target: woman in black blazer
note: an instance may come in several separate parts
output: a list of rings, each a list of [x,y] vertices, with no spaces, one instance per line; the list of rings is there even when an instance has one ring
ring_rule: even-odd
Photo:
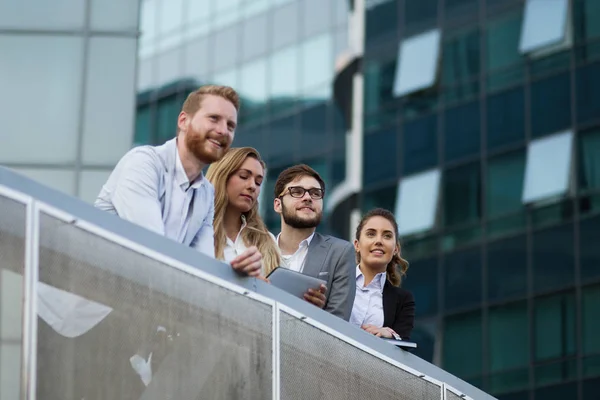
[[[356,294],[350,322],[379,337],[409,340],[414,325],[415,303],[412,293],[399,287],[400,283],[408,268],[408,262],[401,257],[397,225],[394,215],[388,210],[378,208],[368,212],[362,219],[357,228],[354,244],[357,255],[358,264],[356,270]]]

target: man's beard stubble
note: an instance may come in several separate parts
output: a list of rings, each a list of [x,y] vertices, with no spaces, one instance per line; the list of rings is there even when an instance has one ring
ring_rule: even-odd
[[[301,229],[316,228],[320,224],[322,217],[322,213],[317,214],[314,218],[310,219],[302,219],[298,217],[291,212],[284,206],[282,201],[282,213],[283,219],[285,223],[293,228],[297,229]]]
[[[205,147],[208,143],[207,144],[208,139],[206,134],[203,135],[195,131],[190,127],[188,131],[185,135],[185,144],[187,148],[197,159],[206,164],[210,164],[219,161],[225,154],[227,150],[225,147],[219,150],[214,153],[208,152]]]

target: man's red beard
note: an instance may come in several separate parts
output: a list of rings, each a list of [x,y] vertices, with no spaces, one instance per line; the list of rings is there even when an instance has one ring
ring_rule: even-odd
[[[224,146],[220,149],[215,149],[214,153],[207,150],[207,146],[213,146],[213,144],[209,142],[206,134],[202,135],[194,131],[190,128],[185,135],[185,144],[188,149],[197,159],[206,164],[209,164],[220,160],[225,154],[228,148]]]

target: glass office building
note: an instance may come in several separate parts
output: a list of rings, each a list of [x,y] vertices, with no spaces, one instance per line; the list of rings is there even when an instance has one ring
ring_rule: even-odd
[[[279,226],[279,218],[272,210],[271,202],[274,181],[283,168],[302,162],[309,164],[323,175],[329,190],[341,182],[345,175],[345,130],[342,118],[331,98],[335,59],[347,47],[348,25],[348,1],[342,0],[142,0],[138,87],[138,109],[134,144],[160,144],[175,136],[177,116],[188,93],[201,85],[210,83],[230,85],[240,92],[242,102],[234,146],[251,146],[258,149],[269,168],[263,192],[266,200],[262,204],[266,222],[275,233]]]
[[[362,66],[365,81],[362,210],[380,206],[395,210],[403,239],[404,253],[411,264],[405,286],[417,296],[417,319],[414,339],[419,342],[419,354],[501,399],[597,399],[600,391],[600,127],[600,1],[594,0],[392,0],[367,2],[365,53]]]
[[[0,163],[56,189],[89,201],[94,199],[117,161],[131,146],[133,134],[135,107],[136,53],[138,37],[139,0],[70,0],[36,1],[6,0],[0,2]]]

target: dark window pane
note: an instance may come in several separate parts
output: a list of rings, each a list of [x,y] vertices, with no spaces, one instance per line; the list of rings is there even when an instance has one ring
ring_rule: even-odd
[[[535,399],[552,400],[556,400],[577,399],[577,383],[570,383],[559,385],[540,388],[535,390]]]
[[[534,290],[537,292],[550,290],[572,285],[574,280],[574,260],[573,237],[573,228],[572,224],[568,224],[534,233],[533,238],[533,268]]]
[[[266,125],[262,123],[257,123],[250,125],[240,125],[236,130],[234,142],[233,146],[238,147],[247,147],[245,146],[253,147],[261,153],[261,157],[264,157],[262,150],[264,148],[263,139],[266,128]]]
[[[415,355],[428,362],[432,363],[434,358],[436,343],[439,347],[439,341],[437,340],[439,328],[437,322],[433,321],[422,321],[416,320],[414,329],[411,334],[411,341],[418,343],[418,347],[414,351]]]
[[[593,121],[600,118],[600,64],[597,63],[577,68],[577,73],[577,118],[580,123],[584,123],[588,121]]]
[[[404,1],[405,6],[403,16],[404,14],[404,23],[407,27],[416,26],[422,26],[436,21],[438,12],[438,0],[422,0],[418,1]]]
[[[444,176],[443,190],[444,212],[444,226],[449,227],[471,223],[479,220],[481,216],[480,172],[480,163],[470,164],[447,170]]]
[[[535,322],[535,362],[541,362],[575,355],[576,350],[575,325],[576,314],[574,294],[570,293],[535,300],[534,304]]]
[[[481,271],[482,269],[481,260],[481,253],[479,248],[475,248],[446,255],[444,264],[445,274],[445,307],[448,311],[465,307],[476,306],[481,303],[482,293]]]
[[[523,391],[521,392],[505,394],[504,394],[496,396],[498,400],[529,400],[529,392],[527,391]]]
[[[481,315],[478,311],[477,313],[470,313],[446,318],[444,328],[443,359],[443,368],[450,373],[456,375],[460,378],[466,378],[480,375],[482,370],[482,338]]]
[[[592,39],[600,38],[600,3],[595,0],[575,0],[574,5],[574,28],[575,36],[579,42],[586,42]]]
[[[530,75],[534,78],[543,76],[553,72],[569,69],[571,61],[571,54],[570,49],[556,53],[550,54],[549,55],[531,60],[529,65],[530,71]]]
[[[479,102],[474,102],[447,110],[445,113],[445,161],[448,162],[460,158],[478,154],[480,150],[480,111]]]
[[[578,148],[579,154],[579,180],[580,186],[584,191],[600,189],[600,156],[600,130],[595,130],[590,132],[582,133],[579,136]]]
[[[183,101],[179,100],[175,94],[166,98],[159,100],[157,107],[158,107],[157,113],[158,117],[157,124],[157,130],[156,143],[162,143],[175,137],[177,128],[177,119],[180,112]]]
[[[488,271],[488,296],[490,301],[496,301],[518,296],[525,295],[527,290],[527,253],[526,240],[524,236],[518,237],[495,242],[489,245],[487,253]]]
[[[395,77],[397,49],[388,48],[390,49],[383,54],[370,57],[365,61],[364,86],[365,90],[364,94],[365,98],[365,112],[369,113],[378,111],[383,107],[397,101],[392,92]]]
[[[267,138],[265,142],[265,150],[261,153],[267,164],[284,164],[290,162],[290,154],[294,154],[294,139],[297,135],[297,122],[296,115],[286,117],[277,119],[271,122]]]
[[[571,89],[569,72],[534,82],[531,87],[531,124],[532,136],[537,137],[546,134],[553,133],[569,127],[571,123],[571,98],[570,93]]]
[[[597,379],[588,379],[583,381],[583,394],[582,399],[586,400],[589,399],[594,399],[600,392],[600,378],[595,378]]]
[[[487,207],[487,214],[491,218],[508,214],[518,211],[522,208],[522,197],[525,163],[525,155],[524,151],[514,152],[490,159],[488,163],[486,203]]]
[[[524,139],[524,96],[523,87],[497,94],[489,97],[487,103],[487,128],[488,132],[487,143],[487,147],[491,150],[495,148],[520,142]]]
[[[299,139],[300,137],[300,149],[296,149],[296,154],[301,158],[309,157],[326,149],[329,149],[332,143],[332,136],[328,131],[328,122],[327,117],[328,115],[327,104],[323,102],[314,106],[302,110],[300,114],[300,119],[301,125]],[[314,145],[318,142],[318,146]]]
[[[529,362],[529,351],[527,305],[526,301],[490,309],[489,318],[489,364],[490,372],[494,375],[491,380],[491,390],[495,393],[509,392],[527,387],[528,381],[528,373],[527,366]]]
[[[600,318],[598,318],[600,307],[600,286],[585,287],[582,292],[582,348],[584,354],[600,354],[600,331]]]
[[[558,383],[572,380],[577,377],[577,360],[573,358],[562,361],[545,362],[537,365],[536,364],[534,373],[535,377],[535,385],[539,386]]]
[[[383,36],[395,38],[397,36],[398,22],[398,0],[388,0],[374,7],[367,9],[366,14],[366,33],[367,43],[380,41]]]
[[[407,175],[427,169],[436,165],[438,161],[437,148],[437,118],[434,116],[424,118],[408,122],[404,124],[403,141],[403,175]]]
[[[134,146],[150,144],[155,144],[151,142],[152,135],[151,128],[151,107],[149,106],[138,107],[136,114],[135,131]]]
[[[489,73],[491,86],[498,87],[513,84],[521,80],[523,76],[523,58],[519,52],[519,45],[521,29],[521,13],[517,13],[509,16],[497,21],[489,21],[486,34],[486,46],[487,52],[486,59],[486,63]]]
[[[397,178],[397,157],[396,144],[397,132],[395,128],[391,128],[364,136],[364,167],[363,178],[366,186],[377,184],[379,182]]]
[[[445,40],[443,44],[442,71],[442,84],[446,86],[465,81],[478,76],[480,69],[480,55],[479,30],[470,30]]]
[[[447,19],[458,16],[462,17],[469,16],[476,19],[478,12],[478,0],[445,0],[445,11],[444,18]]]
[[[378,208],[378,207],[387,209],[391,211],[395,209],[395,205],[397,193],[397,185],[384,188],[374,191],[364,193],[364,197],[362,205],[362,209],[365,213],[374,208]]]
[[[596,279],[600,277],[600,247],[598,244],[598,237],[600,233],[600,216],[580,221],[580,243],[581,277],[582,281]]]
[[[406,279],[403,283],[403,287],[412,292],[415,298],[415,301],[418,306],[416,308],[417,317],[431,315],[437,313],[438,307],[438,262],[437,257],[413,262],[409,258],[410,265]],[[403,255],[406,256],[403,251]]]

